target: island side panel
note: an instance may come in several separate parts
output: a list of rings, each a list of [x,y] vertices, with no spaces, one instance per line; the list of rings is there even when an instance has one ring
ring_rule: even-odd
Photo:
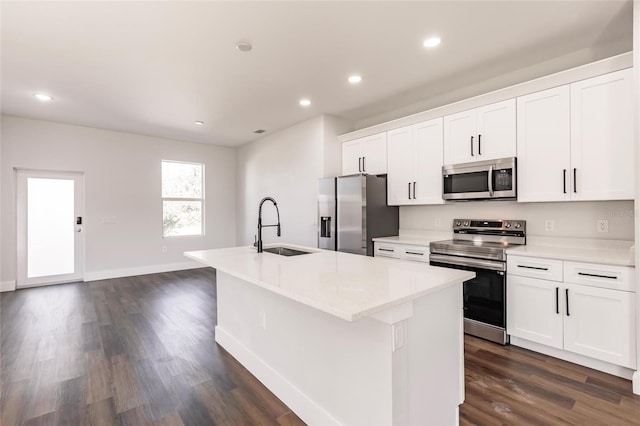
[[[407,374],[410,379],[408,393],[408,421],[402,424],[458,425],[458,406],[464,402],[464,347],[463,324],[462,285],[461,283],[433,294],[414,300],[414,315],[407,321],[406,338],[408,351],[407,356]]]
[[[219,271],[217,281],[218,325],[216,329],[216,340],[308,424],[393,424],[392,391],[392,372],[393,366],[391,326],[370,318],[350,322],[306,306]]]

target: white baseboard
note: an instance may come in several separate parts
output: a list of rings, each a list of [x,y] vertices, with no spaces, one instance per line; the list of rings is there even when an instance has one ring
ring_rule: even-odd
[[[12,281],[8,281],[0,282],[0,292],[13,291],[16,289],[16,281],[14,280],[10,280]]]
[[[631,380],[634,374],[634,370],[624,367],[563,350],[551,347],[524,339],[511,336],[510,340],[512,345],[527,349],[590,368],[600,371],[626,379]]]
[[[640,395],[640,371],[635,371],[632,378],[633,389],[633,393],[639,395]]]
[[[142,275],[192,269],[203,268],[203,264],[193,261],[187,261],[185,262],[137,267],[132,268],[116,269],[92,272],[85,272],[84,277],[85,282],[117,278]]]
[[[318,405],[289,381],[236,339],[217,325],[215,331],[216,341],[235,358],[274,394],[280,399],[299,417],[307,424],[330,425],[341,425],[338,421],[328,412]]]

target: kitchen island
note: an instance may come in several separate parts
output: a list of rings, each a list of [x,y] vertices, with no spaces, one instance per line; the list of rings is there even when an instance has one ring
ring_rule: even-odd
[[[287,245],[311,253],[288,257],[267,252],[259,253],[252,246],[187,252],[185,256],[217,269],[217,312],[216,341],[231,354],[308,424],[388,425],[395,424],[458,424],[458,405],[464,401],[464,377],[462,311],[462,282],[475,277],[472,272],[434,267],[424,264],[397,261]]]

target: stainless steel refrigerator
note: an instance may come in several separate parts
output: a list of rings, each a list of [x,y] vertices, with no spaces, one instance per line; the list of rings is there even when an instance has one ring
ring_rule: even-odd
[[[373,245],[372,238],[398,235],[399,225],[399,210],[397,206],[387,206],[387,195],[386,176],[382,176],[358,174],[347,176],[320,179],[318,187],[318,247],[323,249],[336,250],[344,252],[373,256]]]

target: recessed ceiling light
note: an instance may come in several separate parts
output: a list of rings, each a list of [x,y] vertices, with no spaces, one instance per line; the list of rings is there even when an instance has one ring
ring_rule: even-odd
[[[204,123],[203,121],[195,121],[194,123],[197,125],[201,126],[205,124]]]
[[[434,37],[426,38],[428,39],[424,40],[423,45],[425,48],[432,48],[437,46],[441,43],[441,39],[439,37],[435,36]]]
[[[308,99],[301,99],[299,103],[302,106],[306,107],[311,105],[311,101]]]
[[[357,84],[357,83],[361,82],[362,78],[360,75],[350,75],[348,79],[349,83],[353,84]]]
[[[236,49],[242,52],[248,52],[252,50],[252,46],[250,43],[246,42],[237,42],[236,45]]]
[[[34,96],[35,97],[39,100],[45,102],[51,101],[53,98],[49,95],[42,93],[35,93]]]

